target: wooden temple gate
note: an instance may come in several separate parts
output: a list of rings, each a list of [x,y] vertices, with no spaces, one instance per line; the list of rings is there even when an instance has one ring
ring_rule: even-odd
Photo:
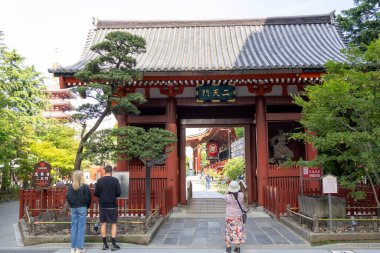
[[[260,206],[265,206],[266,187],[272,184],[269,160],[273,154],[270,141],[280,128],[290,132],[300,127],[297,122],[301,116],[301,109],[293,104],[291,95],[300,94],[308,84],[318,84],[324,71],[323,64],[329,59],[341,61],[345,60],[340,52],[345,46],[332,14],[299,17],[285,17],[245,20],[201,21],[151,21],[144,22],[122,21],[98,21],[95,29],[89,33],[87,42],[81,59],[74,65],[50,70],[59,80],[62,89],[85,84],[78,81],[73,75],[95,56],[90,50],[91,46],[102,41],[107,33],[116,29],[145,37],[147,41],[146,53],[136,56],[138,70],[142,71],[142,79],[128,83],[122,92],[126,93],[140,93],[146,96],[148,102],[140,106],[140,116],[122,115],[118,117],[118,126],[128,125],[164,128],[176,134],[179,140],[167,158],[162,178],[155,181],[157,189],[167,187],[173,189],[172,205],[186,204],[185,144],[186,140],[185,132],[187,127],[244,127],[245,142],[246,177],[248,189],[248,203],[256,202]],[[295,159],[312,160],[316,154],[310,144],[290,143]],[[120,160],[117,165],[118,171],[129,171],[133,163]],[[213,89],[213,97],[209,94],[209,99],[201,98],[199,92],[204,88]],[[232,99],[223,100],[224,90],[226,86],[233,87]],[[141,186],[142,174],[129,177],[135,184]]]

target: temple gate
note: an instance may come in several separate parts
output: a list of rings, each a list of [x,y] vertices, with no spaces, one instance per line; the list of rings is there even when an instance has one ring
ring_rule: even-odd
[[[301,93],[307,85],[318,84],[324,71],[323,64],[330,59],[344,61],[340,52],[345,46],[339,29],[332,14],[321,15],[239,20],[193,21],[155,21],[151,22],[115,21],[98,21],[94,30],[90,31],[82,56],[78,62],[70,66],[51,70],[60,80],[61,89],[83,84],[74,78],[74,74],[95,56],[90,50],[91,46],[103,40],[105,35],[110,31],[119,30],[142,36],[147,40],[147,52],[137,56],[137,68],[143,73],[143,79],[129,83],[124,93],[143,93],[149,102],[140,106],[141,116],[123,115],[118,117],[118,126],[131,125],[149,127],[160,127],[176,133],[179,140],[166,161],[162,184],[173,188],[173,203],[186,204],[185,165],[185,129],[192,127],[244,127],[246,175],[249,203],[257,202],[259,206],[264,206],[264,190],[268,183],[268,172],[274,153],[271,141],[281,128],[286,134],[298,128],[301,109],[293,104],[291,95]],[[287,145],[292,152],[293,159],[312,160],[317,153],[310,145],[290,141]],[[134,164],[126,161],[119,161],[117,167],[119,171],[131,170]]]

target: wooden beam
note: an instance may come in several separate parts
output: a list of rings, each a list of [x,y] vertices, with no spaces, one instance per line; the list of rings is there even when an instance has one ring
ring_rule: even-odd
[[[165,123],[167,122],[166,117],[165,115],[146,115],[144,116],[128,116],[127,120],[127,124],[160,124]]]
[[[182,119],[180,120],[180,124],[181,126],[192,127],[201,127],[199,126],[206,127],[213,127],[222,126],[220,127],[227,126],[237,126],[248,125],[253,124],[253,118],[225,118],[223,119]]]
[[[291,121],[300,120],[301,118],[301,113],[267,113],[266,117],[267,121]]]

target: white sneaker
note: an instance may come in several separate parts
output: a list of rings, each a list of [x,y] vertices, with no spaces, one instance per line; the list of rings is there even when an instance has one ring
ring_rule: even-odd
[[[71,248],[71,253],[77,253],[77,249],[73,248]]]
[[[85,249],[76,249],[75,253],[85,253]]]

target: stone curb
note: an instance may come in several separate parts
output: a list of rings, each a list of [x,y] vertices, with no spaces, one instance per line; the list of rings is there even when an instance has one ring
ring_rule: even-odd
[[[25,221],[22,219],[20,219],[18,225],[21,235],[23,241],[25,246],[29,246],[33,245],[51,243],[70,243],[70,235],[59,235],[37,236],[33,236],[29,235],[29,230]],[[123,243],[127,243],[143,245],[148,245],[151,241],[163,223],[164,223],[165,219],[164,217],[160,217],[154,225],[144,234],[121,234],[117,236],[117,240]],[[102,240],[99,235],[85,235],[85,242],[101,242]]]
[[[380,232],[374,233],[376,232],[368,233],[354,233],[356,232],[348,233],[315,233],[305,229],[297,224],[293,222],[288,218],[284,216],[280,218],[280,222],[281,222],[300,236],[309,242],[314,243],[330,241],[347,241],[354,242],[352,241],[375,240],[380,240]],[[351,245],[350,243],[348,247]]]

